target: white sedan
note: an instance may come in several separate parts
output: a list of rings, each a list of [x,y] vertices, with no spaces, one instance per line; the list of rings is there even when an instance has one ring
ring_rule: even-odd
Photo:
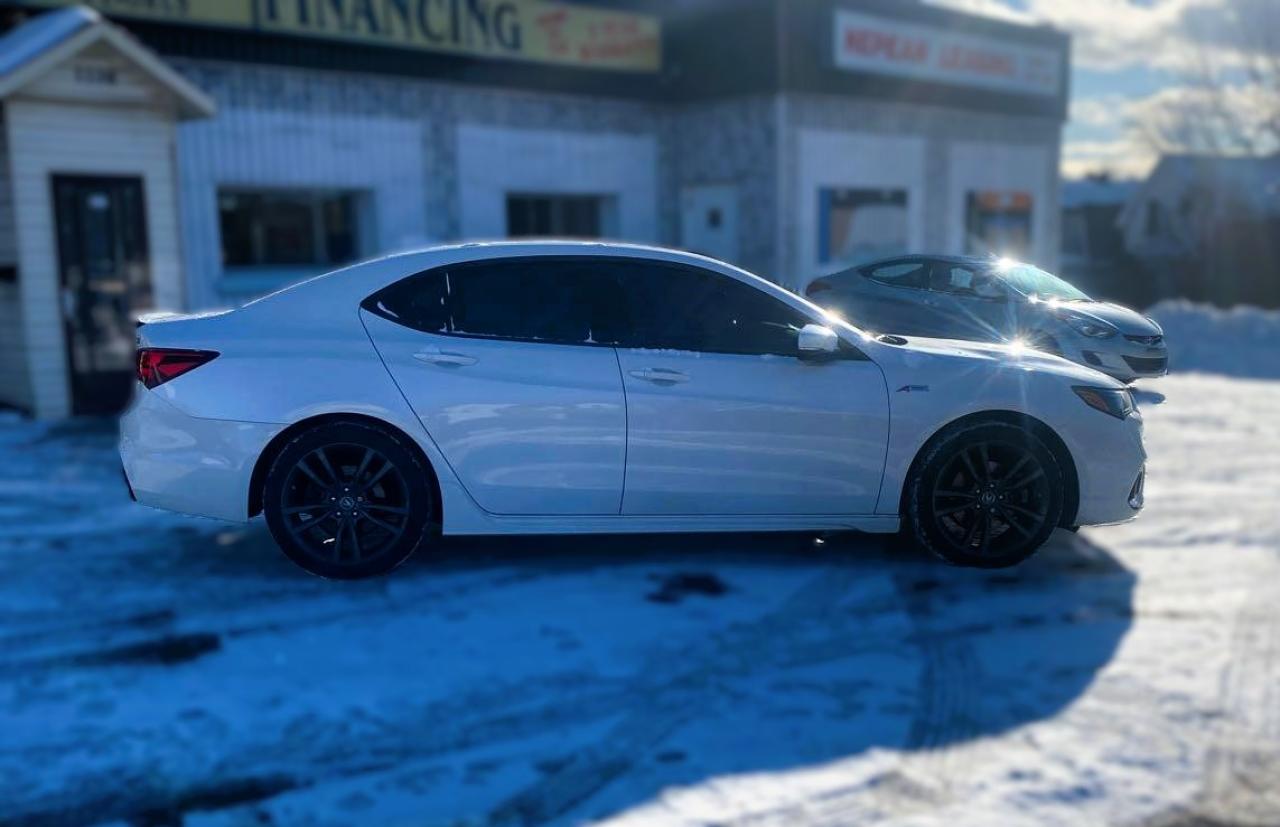
[[[241,522],[262,514],[283,552],[308,571],[331,578],[381,575],[444,535],[727,531],[906,532],[951,564],[991,567],[1012,565],[1028,557],[1057,528],[1125,521],[1142,508],[1144,461],[1140,418],[1127,388],[1098,372],[1030,349],[922,338],[872,337],[774,284],[724,263],[682,252],[620,244],[529,242],[442,247],[373,260],[311,280],[226,313],[156,319],[139,326],[137,392],[122,421],[120,451],[131,493],[146,505]]]

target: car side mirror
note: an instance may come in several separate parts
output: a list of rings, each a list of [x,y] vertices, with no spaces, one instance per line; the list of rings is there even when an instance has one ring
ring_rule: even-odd
[[[827,356],[837,353],[839,346],[839,337],[831,328],[814,323],[810,323],[801,328],[798,333],[798,350],[801,358]]]

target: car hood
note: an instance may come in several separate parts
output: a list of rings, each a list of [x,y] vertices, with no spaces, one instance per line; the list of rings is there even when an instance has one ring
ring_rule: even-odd
[[[1073,302],[1059,305],[1058,309],[1070,312],[1108,324],[1118,329],[1122,335],[1143,336],[1162,335],[1162,330],[1156,322],[1129,308],[1113,303],[1091,301],[1087,302]]]
[[[1084,384],[1106,387],[1123,387],[1120,383],[1088,367],[1034,349],[1012,345],[937,338],[891,336],[874,340],[883,347],[898,353],[905,367],[919,367],[924,361],[939,366],[951,363],[947,368],[948,372],[956,373],[967,372],[965,368],[1029,371],[1053,375]]]

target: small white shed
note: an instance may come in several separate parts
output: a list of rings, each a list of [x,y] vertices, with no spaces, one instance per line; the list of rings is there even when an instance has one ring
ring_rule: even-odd
[[[182,305],[182,279],[176,200],[175,127],[179,120],[212,116],[212,101],[127,33],[87,7],[73,7],[34,18],[0,38],[0,401],[46,418],[118,410],[131,388],[135,314],[157,306]]]

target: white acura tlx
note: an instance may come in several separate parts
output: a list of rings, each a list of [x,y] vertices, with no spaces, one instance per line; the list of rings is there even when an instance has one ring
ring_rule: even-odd
[[[150,319],[138,327],[137,391],[121,425],[120,451],[131,493],[146,505],[238,522],[262,514],[282,551],[306,570],[329,578],[382,575],[442,535],[728,531],[905,532],[949,563],[1004,567],[1026,559],[1057,528],[1124,521],[1142,508],[1145,452],[1132,395],[1120,382],[1058,357],[1012,346],[867,334],[774,284],[716,260],[664,249],[586,242],[501,242],[435,248],[373,260],[310,280],[227,313]]]

